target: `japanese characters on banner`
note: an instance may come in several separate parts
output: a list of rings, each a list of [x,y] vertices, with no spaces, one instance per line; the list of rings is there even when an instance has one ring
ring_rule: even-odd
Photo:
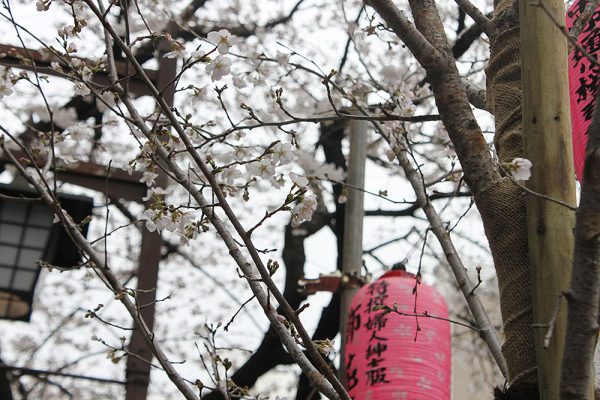
[[[346,384],[350,395],[354,400],[397,399],[424,400],[449,400],[451,385],[451,360],[450,325],[448,321],[430,318],[423,314],[448,318],[448,310],[445,300],[434,288],[423,284],[417,286],[416,297],[413,292],[416,282],[415,276],[402,271],[390,271],[378,280],[361,288],[353,299],[346,326],[347,342],[345,350]],[[372,309],[380,304],[392,307],[395,303],[399,312],[421,315],[421,316],[405,316]]]
[[[578,181],[582,180],[585,161],[585,149],[587,142],[587,130],[592,119],[598,87],[600,67],[594,64],[578,49],[574,48],[569,55],[569,85],[573,140],[575,168]],[[580,34],[577,41],[591,56],[598,57],[600,46],[600,7],[596,10]],[[587,2],[583,0],[576,0],[569,9],[567,13],[567,29],[570,29],[583,10]]]

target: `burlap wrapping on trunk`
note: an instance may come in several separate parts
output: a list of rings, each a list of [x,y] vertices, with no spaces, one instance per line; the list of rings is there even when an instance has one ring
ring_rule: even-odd
[[[500,183],[483,191],[475,197],[481,214],[494,259],[498,279],[505,338],[503,353],[507,361],[512,389],[516,391],[529,391],[537,385],[537,377],[534,335],[533,331],[531,274],[529,263],[525,199],[523,191],[511,182],[508,178],[504,178]],[[500,161],[508,161],[523,155],[522,138],[520,43],[519,35],[518,0],[495,0],[495,16],[496,36],[491,42],[490,61],[486,70],[487,78],[487,99],[488,109],[492,111],[495,117],[496,132],[494,142]]]

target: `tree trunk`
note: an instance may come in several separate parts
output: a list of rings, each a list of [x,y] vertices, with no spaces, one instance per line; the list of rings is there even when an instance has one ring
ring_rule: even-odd
[[[538,397],[536,361],[532,309],[531,275],[528,252],[526,210],[524,192],[508,179],[504,178],[499,185],[487,189],[480,197],[479,206],[494,259],[499,284],[501,308],[504,325],[505,342],[503,348],[509,371],[509,390],[501,398],[508,399],[513,398],[534,399]],[[501,162],[523,156],[522,134],[520,40],[518,0],[494,0],[494,20],[495,36],[490,41],[490,59],[487,69],[487,107],[495,117],[495,131],[494,143],[498,157]]]
[[[583,400],[593,398],[590,392],[594,382],[593,369],[593,358],[598,336],[598,317],[600,294],[600,110],[596,105],[592,121],[587,131],[588,139],[580,205],[577,211],[575,233],[575,248],[571,287],[567,295],[568,305],[568,320],[565,344],[565,354],[562,365],[561,386],[561,400]],[[596,97],[597,106],[600,97]]]

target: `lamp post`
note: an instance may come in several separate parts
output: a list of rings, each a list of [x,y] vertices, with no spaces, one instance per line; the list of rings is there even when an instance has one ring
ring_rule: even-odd
[[[38,259],[63,268],[68,268],[80,262],[80,255],[63,228],[57,224],[53,224],[53,212],[37,198],[35,192],[27,187],[0,184],[0,319],[30,321],[35,287],[41,271]],[[58,195],[62,206],[78,223],[91,214],[93,199],[84,196]],[[83,225],[83,232],[87,234],[87,225]]]

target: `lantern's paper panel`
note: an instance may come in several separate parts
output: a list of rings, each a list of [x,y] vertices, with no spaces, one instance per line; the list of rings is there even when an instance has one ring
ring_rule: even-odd
[[[384,314],[382,310],[372,311],[373,306],[384,304],[392,307],[395,302],[399,311],[413,314],[416,301],[416,313],[448,318],[448,308],[442,296],[433,288],[422,284],[417,287],[417,297],[412,293],[416,282],[414,277],[385,276],[380,279],[361,288],[353,299],[346,329],[348,343],[345,349],[346,383],[351,397],[356,400],[382,399],[433,400],[449,400],[451,391],[451,335],[449,322],[426,317],[402,316],[394,313]]]
[[[587,142],[587,131],[593,115],[598,88],[600,68],[592,63],[582,52],[575,48],[570,53],[568,58],[569,68],[569,85],[575,168],[577,178],[581,183],[585,162],[585,149]],[[597,57],[600,49],[600,6],[595,11],[576,41],[592,56]],[[585,7],[586,1],[576,0],[569,9],[567,13],[567,28],[570,29]]]

